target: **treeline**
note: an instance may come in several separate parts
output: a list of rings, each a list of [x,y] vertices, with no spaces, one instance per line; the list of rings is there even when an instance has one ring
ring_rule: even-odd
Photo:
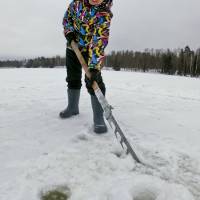
[[[194,76],[200,76],[200,48],[195,52],[191,50],[187,45],[184,49],[178,49],[173,51],[169,50],[161,50],[147,49],[143,52],[125,51],[116,51],[118,52],[113,51],[107,56],[105,61],[105,65],[111,67],[115,70],[122,70],[120,69],[127,70],[142,71],[144,72],[149,71],[153,71],[161,73],[170,74],[175,74],[187,76],[187,75]]]
[[[127,70],[142,71],[144,72],[149,71],[153,71],[161,73],[170,74],[175,74],[187,76],[200,76],[200,48],[196,51],[192,51],[187,45],[184,49],[170,50],[166,50],[160,49],[162,50],[147,49],[143,52],[135,51],[113,51],[109,54],[107,56],[104,63],[105,66],[113,68],[115,70]],[[50,58],[40,57],[32,59],[23,60],[19,61],[15,60],[0,61],[0,67],[14,67],[39,68],[37,67],[52,68],[58,66],[65,66],[65,57],[55,56],[57,57]]]
[[[53,68],[57,66],[64,66],[65,64],[65,59],[64,57],[56,56],[57,57],[50,58],[40,57],[32,59],[27,59],[19,61],[15,60],[13,61],[8,60],[4,61],[0,61],[0,67],[14,67],[21,68],[19,67],[33,68],[37,68],[41,67],[48,68]]]

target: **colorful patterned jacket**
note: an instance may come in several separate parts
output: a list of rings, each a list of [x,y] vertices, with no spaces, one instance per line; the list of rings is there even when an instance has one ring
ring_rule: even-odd
[[[110,24],[112,16],[111,8],[112,4],[112,0],[104,0],[104,2],[98,6],[93,6],[89,4],[88,0],[73,0],[70,4],[64,16],[63,21],[64,32],[65,36],[70,32],[74,32],[76,36],[79,49],[83,52],[87,51],[89,56],[88,61],[88,67],[91,68],[100,69],[102,63],[105,56],[104,54],[104,50],[108,43],[109,33]]]

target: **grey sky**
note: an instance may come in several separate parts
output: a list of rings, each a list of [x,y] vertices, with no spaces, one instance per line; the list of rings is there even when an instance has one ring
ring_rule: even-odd
[[[199,13],[200,4],[200,0],[114,0],[113,11],[114,17],[112,21],[109,45],[107,51],[124,49],[143,50],[146,48],[177,48],[189,45],[192,49],[196,49],[200,47],[200,11]],[[65,55],[65,39],[62,32],[62,18],[67,6],[67,0],[0,0],[0,58],[17,57],[29,57],[44,56]]]

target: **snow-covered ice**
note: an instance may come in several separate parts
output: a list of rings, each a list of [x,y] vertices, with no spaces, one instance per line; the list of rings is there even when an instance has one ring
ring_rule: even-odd
[[[92,113],[89,96],[84,86],[81,93],[80,108],[80,115],[66,120],[59,119],[58,114],[67,104],[65,79],[66,73],[65,68],[47,69],[0,69],[0,200],[39,200],[41,192],[60,186],[67,189],[71,196],[69,200],[200,200],[200,127],[199,123],[200,109],[200,79],[194,78],[143,73],[127,72],[103,71],[103,76],[107,86],[107,100],[114,108],[113,113],[129,141],[141,160],[154,167],[153,168],[142,166],[135,163],[130,156],[124,154],[110,127],[109,133],[101,136],[92,133]]]

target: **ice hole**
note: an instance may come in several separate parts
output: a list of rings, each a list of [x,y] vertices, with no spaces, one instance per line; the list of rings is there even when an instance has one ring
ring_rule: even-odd
[[[59,186],[55,186],[44,189],[40,192],[40,200],[68,200],[70,198],[71,194],[69,187],[65,185],[61,185]]]
[[[141,191],[137,194],[135,196],[133,199],[134,200],[156,200],[157,196],[156,194],[151,191],[147,190],[145,191]]]

